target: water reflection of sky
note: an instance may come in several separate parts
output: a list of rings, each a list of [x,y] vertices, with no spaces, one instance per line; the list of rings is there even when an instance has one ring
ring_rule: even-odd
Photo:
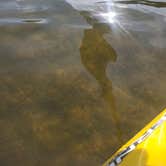
[[[165,47],[165,44],[163,44],[163,38],[165,19],[166,9],[165,7],[166,3],[163,1],[149,1],[145,0],[139,1],[127,1],[123,0],[121,1],[116,0],[112,1],[108,0],[104,1],[96,0],[90,1],[92,2],[86,1],[80,2],[73,0],[67,0],[68,3],[75,9],[81,12],[84,11],[89,12],[90,17],[92,17],[100,22],[110,24],[110,28],[115,31],[121,30],[128,34],[129,34],[132,38],[134,30],[136,33],[142,32],[143,35],[146,31],[147,35],[151,34],[152,38],[155,34],[154,41],[156,37],[158,41],[160,35],[161,41],[159,45],[158,42],[149,42],[151,39],[150,35],[148,36],[149,38],[148,43],[154,46],[161,48]],[[156,23],[154,25],[154,19]]]

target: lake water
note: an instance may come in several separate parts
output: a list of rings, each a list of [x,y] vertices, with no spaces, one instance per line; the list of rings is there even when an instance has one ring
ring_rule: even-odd
[[[104,1],[100,0],[6,0],[0,0],[0,166],[69,166],[99,166],[130,138],[161,111],[166,105],[166,8],[166,4],[165,0],[113,0]]]

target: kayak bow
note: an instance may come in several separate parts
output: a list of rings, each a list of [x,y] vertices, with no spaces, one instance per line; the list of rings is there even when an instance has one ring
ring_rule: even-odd
[[[103,166],[166,166],[166,109],[161,113],[138,133],[115,153]]]

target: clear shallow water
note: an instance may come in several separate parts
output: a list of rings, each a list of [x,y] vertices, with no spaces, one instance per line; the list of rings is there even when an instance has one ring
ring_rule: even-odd
[[[64,166],[87,165],[100,165],[125,142],[164,108],[166,104],[166,68],[165,70],[166,60],[165,54],[166,48],[166,31],[165,27],[166,21],[165,17],[166,13],[165,2],[153,1],[117,1],[111,2],[97,1],[76,1],[72,0],[64,1],[32,1],[28,0],[24,1],[1,0],[0,3],[0,165],[6,166],[15,165],[20,166],[24,165],[26,166],[47,165],[51,166],[60,165]]]

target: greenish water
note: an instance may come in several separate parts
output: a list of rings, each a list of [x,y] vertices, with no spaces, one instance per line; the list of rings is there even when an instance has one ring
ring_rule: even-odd
[[[85,166],[100,165],[122,145],[163,109],[166,105],[166,58],[165,54],[166,50],[166,3],[163,1],[132,0],[134,1],[111,1],[107,2],[101,1],[97,3],[93,0],[93,3],[73,0],[62,1],[58,0],[39,1],[35,0],[16,1],[12,0],[1,0],[0,3],[0,166],[59,166]],[[108,18],[102,15],[103,12],[111,12],[115,14]]]

